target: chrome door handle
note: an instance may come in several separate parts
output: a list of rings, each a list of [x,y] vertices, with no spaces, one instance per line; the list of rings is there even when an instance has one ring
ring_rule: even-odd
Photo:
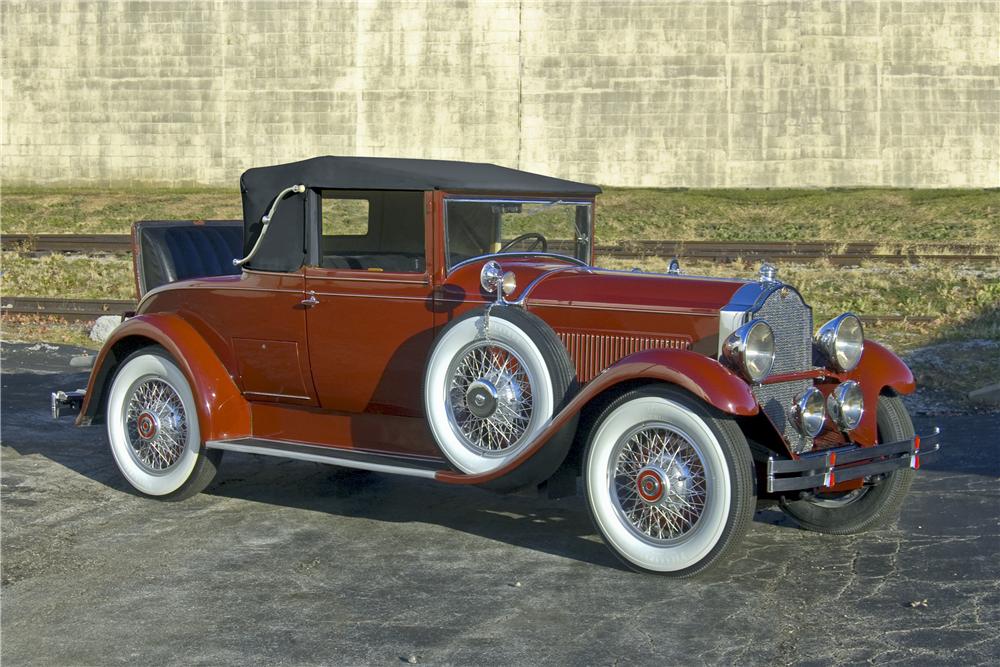
[[[301,300],[300,304],[306,307],[312,307],[320,303],[316,297],[314,291],[307,292],[308,298]]]

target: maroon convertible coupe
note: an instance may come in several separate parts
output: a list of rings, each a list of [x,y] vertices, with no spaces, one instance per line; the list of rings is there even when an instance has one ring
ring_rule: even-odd
[[[679,576],[697,574],[738,545],[752,518],[757,498],[775,499],[801,526],[846,535],[882,524],[896,516],[922,457],[938,449],[938,432],[917,436],[899,396],[916,388],[910,370],[888,349],[864,338],[860,318],[847,312],[813,330],[812,311],[795,288],[780,281],[769,264],[751,281],[683,275],[674,262],[664,274],[605,270],[593,266],[595,186],[484,164],[402,159],[323,157],[248,171],[242,176],[243,224],[138,223],[134,231],[139,306],[111,335],[96,361],[86,392],[53,393],[53,414],[79,410],[78,424],[105,423],[113,457],[127,482],[144,495],[184,499],[209,485],[227,449],[507,490],[545,484],[551,493],[574,494],[580,478],[595,526],[611,549],[634,570]]]

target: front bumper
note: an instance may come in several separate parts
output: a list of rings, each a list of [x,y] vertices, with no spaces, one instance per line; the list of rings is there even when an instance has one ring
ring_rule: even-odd
[[[829,488],[839,483],[878,474],[888,473],[901,468],[919,469],[921,457],[936,453],[940,448],[940,430],[936,428],[932,433],[897,442],[881,444],[870,447],[851,446],[802,455],[797,459],[777,459],[770,457],[767,463],[767,489],[769,493],[797,490]]]

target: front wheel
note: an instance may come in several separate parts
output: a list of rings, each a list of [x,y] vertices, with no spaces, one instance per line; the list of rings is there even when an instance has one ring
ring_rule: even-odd
[[[783,511],[804,528],[817,532],[833,534],[856,534],[888,523],[897,516],[915,475],[915,470],[907,468],[893,471],[877,485],[867,485],[852,491],[833,494],[816,493],[800,500],[781,499],[781,507]],[[877,423],[879,442],[884,443],[905,440],[913,437],[915,433],[910,417],[901,399],[897,396],[879,396],[877,412]]]
[[[194,396],[185,376],[163,348],[156,346],[141,349],[128,357],[115,375],[107,403],[106,423],[111,451],[120,472],[135,489],[144,494],[165,499],[182,500],[198,493],[212,481],[222,454],[220,450],[205,451],[202,446]]]
[[[740,541],[749,526],[755,507],[753,464],[745,436],[731,419],[674,387],[651,387],[632,391],[615,400],[600,417],[589,441],[583,469],[588,504],[594,524],[615,554],[633,570],[679,577],[694,575],[712,566]]]

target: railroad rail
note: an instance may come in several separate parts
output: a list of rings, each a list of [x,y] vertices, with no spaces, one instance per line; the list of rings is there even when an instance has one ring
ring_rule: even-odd
[[[596,252],[599,257],[623,260],[639,260],[659,257],[667,261],[673,257],[690,260],[731,261],[738,260],[757,261],[762,260],[803,263],[825,260],[837,265],[855,265],[867,260],[900,264],[926,262],[956,263],[983,262],[1000,263],[1000,253],[981,253],[982,245],[962,243],[956,244],[850,242],[846,243],[793,241],[755,242],[673,241],[643,240],[614,245],[597,245]],[[3,249],[33,254],[62,253],[86,254],[91,253],[131,253],[131,236],[111,234],[73,235],[65,234],[5,234],[0,240]]]
[[[66,320],[91,320],[104,315],[121,315],[135,310],[137,303],[132,300],[89,299],[81,300],[54,298],[28,297],[12,297],[2,296],[0,300],[0,311],[5,314],[40,315]]]
[[[0,297],[0,309],[4,314],[37,315],[67,320],[88,320],[105,315],[121,315],[135,310],[137,303],[132,300],[85,299],[81,300],[32,297]],[[926,323],[936,320],[931,316],[907,316],[894,314],[861,316],[865,324],[876,324],[880,322],[899,322]]]

